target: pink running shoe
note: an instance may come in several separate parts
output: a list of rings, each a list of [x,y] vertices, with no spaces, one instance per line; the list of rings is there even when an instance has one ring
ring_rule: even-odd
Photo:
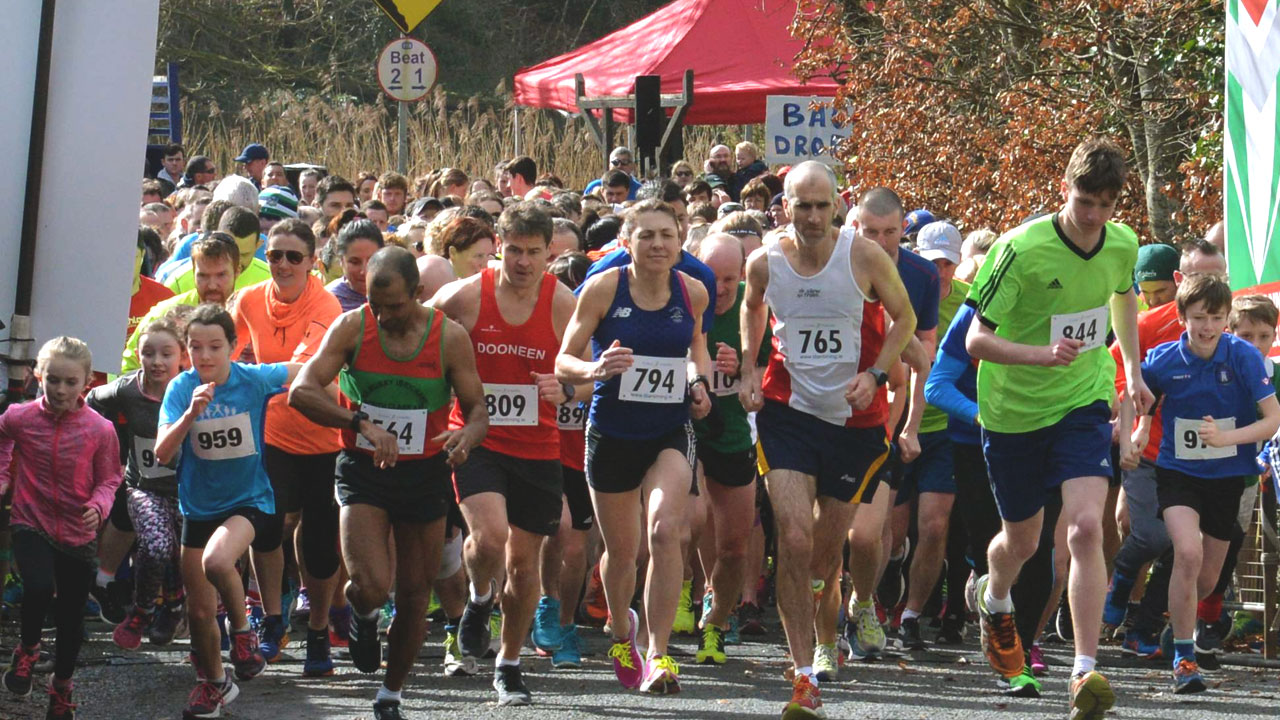
[[[631,689],[638,688],[643,680],[644,668],[644,663],[636,647],[636,636],[638,621],[638,616],[634,610],[628,609],[630,625],[627,639],[615,642],[607,653],[612,660],[616,676],[624,688]]]
[[[1040,644],[1036,643],[1032,645],[1030,652],[1030,665],[1033,675],[1038,677],[1046,674],[1048,670]]]

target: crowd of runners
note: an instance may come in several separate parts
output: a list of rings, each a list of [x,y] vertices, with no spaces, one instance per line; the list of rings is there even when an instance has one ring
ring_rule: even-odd
[[[376,720],[395,720],[430,621],[444,625],[444,676],[491,673],[498,705],[530,705],[539,674],[582,668],[584,633],[608,634],[608,658],[623,689],[670,695],[681,689],[672,635],[700,637],[694,661],[734,667],[733,644],[764,632],[775,603],[791,666],[783,720],[824,717],[822,694],[847,662],[964,643],[976,619],[984,653],[1010,696],[1040,697],[1046,634],[1075,645],[1063,696],[1072,720],[1101,719],[1117,698],[1096,662],[1100,640],[1166,669],[1173,693],[1202,692],[1226,640],[1249,636],[1254,617],[1223,611],[1259,495],[1274,478],[1270,442],[1280,425],[1270,360],[1278,309],[1266,296],[1231,296],[1218,226],[1182,246],[1140,242],[1133,228],[1110,221],[1128,178],[1124,152],[1097,137],[1077,146],[1061,176],[1061,204],[1007,228],[962,230],[922,208],[909,212],[892,188],[845,186],[824,163],[769,169],[751,143],[714,147],[700,166],[676,162],[669,178],[638,180],[627,148],[614,149],[606,174],[577,193],[525,156],[498,165],[490,180],[447,167],[412,181],[394,171],[346,178],[309,169],[293,180],[259,143],[244,148],[241,173],[221,177],[209,158],[166,147],[162,172],[144,182],[129,327],[118,376],[94,374],[120,351],[58,336],[39,350],[31,402],[11,404],[0,417],[0,496],[6,497],[5,603],[22,627],[2,682],[9,692],[27,696],[50,666],[48,718],[74,718],[72,682],[87,615],[114,624],[113,643],[127,651],[189,637],[194,682],[183,717],[213,718],[290,646],[303,645],[303,676],[334,674],[336,660],[382,678],[371,706]]]

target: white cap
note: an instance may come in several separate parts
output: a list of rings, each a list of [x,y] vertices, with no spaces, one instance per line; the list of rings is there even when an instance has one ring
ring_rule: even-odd
[[[916,237],[917,253],[926,260],[946,259],[956,264],[961,263],[961,249],[963,241],[958,229],[949,222],[937,221],[925,225]]]

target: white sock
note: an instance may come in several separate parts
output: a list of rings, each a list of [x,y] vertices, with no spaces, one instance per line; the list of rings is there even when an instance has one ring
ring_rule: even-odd
[[[492,598],[493,594],[492,583],[489,584],[484,595],[480,594],[473,580],[470,584],[470,597],[471,601],[478,604],[482,604],[487,602]]]
[[[380,687],[375,698],[375,703],[378,702],[388,701],[401,702],[402,698],[402,691],[390,691],[385,685]]]
[[[1009,613],[1013,612],[1013,605],[1010,597],[1006,597],[1002,599],[995,598],[991,593],[989,586],[984,595],[984,603],[988,611],[992,613]]]
[[[495,663],[495,667],[511,666],[512,667],[519,667],[520,663],[520,659],[518,657],[515,659],[507,659],[498,654]]]
[[[96,574],[96,578],[95,582],[96,586],[105,588],[109,583],[113,581],[115,576],[113,573],[109,573],[101,569],[99,569]]]
[[[901,614],[901,620],[904,621],[911,619],[918,619],[920,616],[920,612],[908,609],[904,609]]]
[[[796,668],[794,675],[798,677],[802,675],[808,676],[810,683],[817,687],[818,681],[811,665],[804,667]]]
[[[1082,655],[1076,655],[1075,657],[1072,675],[1073,677],[1086,674],[1093,671],[1096,665],[1096,658],[1092,656]]]

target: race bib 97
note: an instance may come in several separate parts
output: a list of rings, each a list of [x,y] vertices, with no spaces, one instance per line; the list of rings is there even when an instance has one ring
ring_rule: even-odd
[[[361,405],[360,409],[368,415],[370,422],[395,436],[399,453],[407,455],[416,455],[424,453],[427,430],[427,409],[388,409],[366,404]],[[372,443],[357,433],[356,447],[371,451],[375,449]]]
[[[538,422],[538,388],[534,385],[510,384],[484,384],[486,407],[491,425],[500,426],[536,426]]]
[[[685,358],[677,358],[633,355],[633,365],[620,376],[619,399],[626,401],[653,403],[680,403],[684,401],[686,388],[687,362]]]
[[[152,438],[144,438],[134,435],[133,440],[134,457],[139,475],[145,479],[151,479],[169,477],[174,474],[174,470],[159,463],[156,458],[154,448],[156,440]]]
[[[205,460],[230,460],[251,456],[257,453],[249,413],[240,413],[232,416],[198,420],[193,423],[189,435],[193,451],[198,458]]]
[[[563,431],[584,431],[589,409],[585,403],[572,400],[557,406],[557,424],[559,429]]]
[[[1083,344],[1078,352],[1083,352],[1105,345],[1107,333],[1108,306],[1101,306],[1096,308],[1076,313],[1056,315],[1051,317],[1050,344],[1062,338],[1070,338],[1080,340]]]
[[[1206,460],[1230,458],[1237,455],[1237,446],[1233,444],[1221,447],[1210,447],[1200,436],[1198,430],[1203,421],[1199,419],[1175,418],[1175,457],[1180,460]],[[1235,429],[1235,418],[1221,418],[1214,421],[1219,433]]]
[[[788,340],[787,349],[788,358],[793,362],[814,364],[834,362],[841,363],[857,362],[857,341],[851,321],[846,318],[796,318],[787,322],[785,326]]]

